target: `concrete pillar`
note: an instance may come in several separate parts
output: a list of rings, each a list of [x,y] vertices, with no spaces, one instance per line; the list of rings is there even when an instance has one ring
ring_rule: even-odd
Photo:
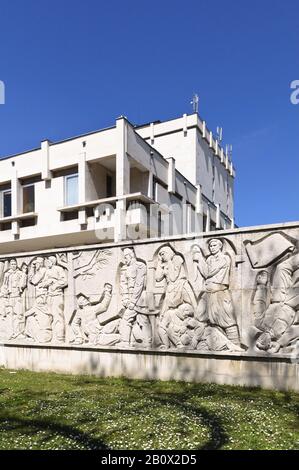
[[[220,209],[220,204],[216,204],[216,229],[220,229],[221,227]]]
[[[150,137],[151,145],[154,145],[154,123],[151,123],[150,126]]]
[[[116,122],[117,145],[116,162],[116,196],[120,198],[130,193],[130,164],[127,153],[127,133],[128,131],[126,118],[120,117]],[[114,241],[117,242],[126,239],[126,199],[119,199],[116,204],[115,216]]]
[[[209,140],[209,147],[212,148],[213,146],[213,136],[212,131],[210,131]]]
[[[187,119],[187,114],[183,114],[183,132],[185,137],[187,134],[188,128],[187,121],[188,117]]]
[[[51,174],[49,166],[50,165],[49,158],[49,145],[51,143],[47,140],[45,140],[41,142],[41,150],[42,170],[42,179],[45,180],[50,180],[51,178]]]
[[[12,208],[11,213],[13,217],[14,217],[18,216],[21,212],[21,186],[16,169],[13,165],[12,169],[11,180],[11,200]],[[20,230],[19,222],[20,221],[16,220],[12,222],[12,235],[16,238],[19,236]]]
[[[198,214],[202,213],[203,209],[202,206],[202,187],[199,183],[198,185],[196,185],[197,192],[196,193],[196,213]]]
[[[127,154],[127,121],[122,117],[116,120],[117,140],[117,144],[116,167],[116,196],[122,196],[130,193],[130,165],[129,160]]]
[[[79,155],[78,162],[78,197],[79,201],[77,201],[81,204],[86,202],[86,188],[87,172],[86,153],[82,151]]]
[[[79,208],[78,217],[78,221],[81,226],[83,226],[87,224],[87,219],[86,210],[85,208],[81,208],[80,210]]]
[[[153,191],[153,172],[149,171],[148,178],[148,183],[147,196],[152,199],[154,198]]]
[[[175,193],[175,159],[171,157],[170,158],[166,158],[166,159],[168,162],[168,192],[171,193]]]
[[[206,225],[204,229],[205,229],[205,232],[209,232],[210,230],[211,215],[210,214],[210,207],[208,207],[207,210]]]
[[[11,187],[11,192],[12,216],[16,216],[20,214],[21,212],[21,185],[19,181],[17,171],[15,167],[12,168]]]
[[[203,121],[202,126],[202,136],[205,140],[206,136],[206,121]]]

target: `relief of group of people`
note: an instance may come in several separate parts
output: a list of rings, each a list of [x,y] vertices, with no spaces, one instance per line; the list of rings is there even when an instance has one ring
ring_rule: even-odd
[[[24,262],[20,268],[16,259],[11,259],[6,267],[7,262],[1,262],[1,276],[2,280],[0,288],[0,335],[2,339],[23,339],[28,338],[33,341],[44,343],[54,339],[58,342],[65,342],[64,297],[64,290],[67,286],[67,277],[66,270],[57,264],[57,256],[37,257],[27,266]]]
[[[252,299],[254,323],[251,329],[251,338],[259,350],[264,351],[269,351],[273,353],[284,351],[295,346],[299,338],[299,254],[291,254],[277,264],[273,273],[264,269],[258,272],[256,279],[256,284]]]
[[[155,283],[163,287],[164,292],[155,312],[149,309],[149,295],[154,293],[148,291],[147,274],[148,270],[146,262],[137,258],[133,248],[123,248],[123,260],[119,276],[119,290],[121,307],[118,317],[101,326],[101,313],[106,312],[111,300],[112,286],[107,283],[104,288],[105,294],[100,302],[95,303],[82,294],[78,294],[79,309],[72,324],[74,336],[74,343],[81,344],[85,342],[122,347],[132,347],[140,345],[144,347],[158,347],[162,349],[179,348],[220,351],[224,350],[243,351],[240,342],[239,329],[236,321],[232,298],[229,289],[231,265],[231,257],[223,252],[223,242],[218,239],[213,239],[208,242],[209,255],[205,256],[196,244],[192,251],[193,261],[204,281],[204,287],[200,295],[196,296],[188,278],[185,260],[181,254],[176,252],[170,245],[162,246],[157,252],[155,270]]]
[[[67,326],[65,318],[65,290],[68,286],[68,272],[66,266],[60,263],[58,255],[33,258],[28,264],[19,262],[15,259],[0,261],[0,340],[17,340],[26,339],[39,343],[58,342],[63,344],[66,340],[66,328],[68,328],[67,340],[76,345],[87,344],[124,347],[158,347],[162,349],[177,348],[207,351],[244,351],[245,347],[241,344],[239,327],[236,318],[231,290],[231,282],[233,258],[223,239],[209,239],[205,251],[197,243],[191,247],[191,260],[196,273],[195,278],[190,281],[185,258],[169,244],[162,245],[156,252],[151,265],[136,256],[134,248],[126,247],[122,249],[122,261],[115,275],[115,283],[103,282],[99,295],[92,298],[81,292],[77,293],[74,314]],[[274,265],[257,273],[251,301],[251,321],[249,346],[264,351],[279,352],[299,339],[299,255],[291,253]],[[118,307],[111,303],[113,295],[117,295]],[[150,268],[154,274],[149,283]],[[100,276],[105,274],[104,268]],[[86,291],[90,290],[87,283]]]
[[[70,342],[74,344],[99,344],[107,346],[132,347],[140,345],[145,348],[158,347],[162,349],[179,348],[219,351],[226,350],[241,351],[240,337],[229,286],[230,282],[231,257],[223,251],[223,242],[219,239],[211,239],[208,243],[209,254],[205,256],[198,244],[192,247],[192,256],[198,273],[204,281],[204,286],[199,295],[195,295],[194,290],[189,281],[184,257],[169,245],[162,246],[156,254],[155,275],[155,284],[163,288],[163,295],[153,312],[149,307],[149,292],[147,279],[148,271],[147,263],[137,258],[134,249],[130,247],[122,249],[123,261],[120,266],[118,281],[121,308],[109,321],[102,322],[103,314],[109,310],[113,293],[113,286],[109,283],[104,283],[103,291],[95,301],[82,292],[77,294],[77,308],[70,324]],[[12,259],[6,269],[2,269],[2,281],[0,291],[0,334],[8,339],[28,339],[43,343],[54,341],[65,342],[64,290],[67,286],[67,270],[58,264],[56,256],[34,258],[28,265],[24,264],[19,267],[16,260]]]

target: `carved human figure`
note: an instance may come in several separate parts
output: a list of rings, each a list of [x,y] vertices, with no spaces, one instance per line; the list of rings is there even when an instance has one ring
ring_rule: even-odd
[[[41,343],[49,343],[52,339],[52,330],[53,316],[50,312],[47,302],[47,296],[45,293],[41,293],[36,299],[34,306],[25,312],[25,336],[29,338],[34,341]]]
[[[277,265],[274,274],[271,287],[271,295],[270,304],[261,317],[258,326],[259,330],[263,332],[257,340],[256,345],[258,349],[274,352],[278,352],[281,348],[286,346],[295,340],[299,338],[299,325],[295,323],[296,314],[299,310],[299,278],[298,274],[299,266],[299,253],[288,257]]]
[[[166,290],[161,313],[163,314],[170,309],[176,308],[183,303],[188,303],[195,308],[196,306],[196,300],[191,286],[187,279],[186,271],[184,265],[184,259],[180,254],[176,254],[170,246],[163,246],[158,253],[158,262],[155,277],[157,282],[166,281]]]
[[[10,339],[14,339],[20,337],[24,337],[24,329],[25,325],[24,316],[24,304],[22,295],[27,285],[27,269],[26,265],[23,265],[22,270],[18,268],[17,261],[12,259],[9,265],[9,269],[5,272],[1,291],[1,295],[7,298],[7,304],[10,308],[12,318],[11,319],[12,333]]]
[[[180,320],[184,313],[178,308],[183,305],[189,305],[192,312],[196,307],[196,301],[194,293],[191,286],[188,281],[184,264],[184,259],[181,255],[176,253],[170,246],[163,246],[158,253],[158,261],[155,276],[157,282],[165,281],[166,284],[165,293],[158,322],[158,333],[161,343],[161,349],[171,347],[170,336],[174,345],[179,346],[180,342],[178,338],[179,332],[177,331]],[[184,312],[190,311],[187,307]]]
[[[47,302],[48,308],[53,318],[53,332],[55,339],[59,342],[64,342],[65,336],[64,300],[64,290],[67,286],[67,278],[65,270],[60,266],[57,265],[57,260],[55,256],[49,256],[46,261],[46,270],[43,279],[38,285],[40,289],[47,289]]]
[[[184,347],[187,344],[189,344],[185,337],[188,336],[188,319],[193,316],[194,312],[192,306],[186,303],[183,303],[175,309],[170,309],[165,312],[159,324],[159,334],[162,342],[161,349],[165,349],[174,346],[180,348]]]
[[[73,344],[79,344],[88,343],[95,344],[99,344],[99,342],[104,340],[109,330],[110,336],[106,338],[106,345],[114,345],[119,341],[120,337],[118,330],[119,320],[113,320],[109,327],[101,325],[99,319],[102,313],[106,312],[111,302],[112,294],[112,288],[111,284],[107,283],[104,286],[104,291],[100,302],[92,303],[88,297],[81,293],[77,295],[78,309],[76,313],[71,326],[73,331],[74,337]]]
[[[123,252],[124,260],[124,264],[121,268],[120,273],[120,291],[122,303],[124,310],[120,323],[121,346],[126,347],[135,343],[133,342],[141,343],[146,347],[150,347],[152,342],[152,334],[151,325],[148,316],[148,310],[146,292],[146,272],[147,268],[145,263],[137,260],[134,250],[131,248],[124,248]]]
[[[37,257],[32,263],[31,268],[29,272],[29,281],[35,288],[35,296],[34,294],[35,299],[38,299],[38,297],[47,293],[47,289],[43,284],[43,283],[46,273],[47,270],[45,266],[44,259],[41,257]]]
[[[204,313],[203,318],[208,321],[209,326],[220,328],[229,340],[239,347],[240,343],[239,332],[235,316],[231,294],[229,290],[230,280],[231,259],[227,254],[223,253],[223,242],[219,239],[210,239],[208,243],[210,254],[206,259],[198,247],[193,247],[193,259],[197,264],[197,268],[205,281],[204,286],[204,290],[200,306]]]

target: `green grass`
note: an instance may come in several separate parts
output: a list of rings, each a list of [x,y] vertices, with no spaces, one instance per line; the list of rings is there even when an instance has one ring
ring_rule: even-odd
[[[193,449],[299,449],[299,394],[267,391],[261,389],[175,382],[146,381],[122,379],[103,379],[87,376],[75,376],[19,371],[15,372],[0,369],[0,449]]]

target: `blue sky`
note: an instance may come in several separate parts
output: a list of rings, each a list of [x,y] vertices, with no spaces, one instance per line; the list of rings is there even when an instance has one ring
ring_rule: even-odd
[[[194,91],[200,94],[200,114],[214,131],[219,124],[224,128],[224,142],[233,144],[233,157],[237,172],[235,198],[236,220],[238,225],[252,225],[299,220],[299,106],[292,105],[290,99],[290,82],[299,79],[299,0],[253,0],[249,1],[223,0],[152,0],[148,2],[141,0],[84,0],[0,0],[0,79],[6,84],[6,104],[0,106],[0,155],[4,156],[39,146],[41,139],[59,140],[113,124],[116,117],[123,114],[136,124],[158,119],[169,119],[191,111],[190,100]]]

